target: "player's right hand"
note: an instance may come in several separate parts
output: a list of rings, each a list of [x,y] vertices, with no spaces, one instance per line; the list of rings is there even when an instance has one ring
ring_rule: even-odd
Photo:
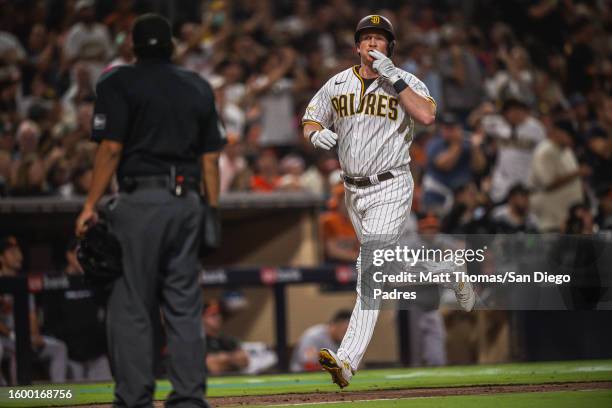
[[[324,128],[324,129],[317,131],[312,135],[311,140],[312,144],[317,148],[321,148],[325,150],[329,150],[336,145],[338,137],[337,134],[328,129]]]
[[[392,85],[401,78],[397,69],[394,65],[391,59],[381,52],[377,50],[370,50],[368,53],[374,60],[372,67],[378,74],[390,81]]]

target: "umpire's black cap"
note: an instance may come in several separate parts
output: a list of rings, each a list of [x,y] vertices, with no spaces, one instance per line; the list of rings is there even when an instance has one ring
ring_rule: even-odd
[[[138,17],[134,23],[132,31],[132,36],[135,54],[139,57],[157,57],[168,58],[172,55],[173,48],[171,26],[167,19],[157,14],[152,13],[148,13]]]

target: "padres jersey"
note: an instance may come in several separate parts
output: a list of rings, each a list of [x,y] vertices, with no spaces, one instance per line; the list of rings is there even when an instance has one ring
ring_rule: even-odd
[[[414,128],[414,121],[401,106],[398,94],[390,82],[380,76],[365,89],[364,81],[359,74],[358,65],[334,75],[314,96],[306,109],[302,123],[312,122],[333,130],[338,134],[338,155],[344,174],[355,177],[369,176],[407,165],[410,160],[408,150],[412,140]],[[426,86],[415,76],[398,68],[402,78],[413,91],[435,103]]]

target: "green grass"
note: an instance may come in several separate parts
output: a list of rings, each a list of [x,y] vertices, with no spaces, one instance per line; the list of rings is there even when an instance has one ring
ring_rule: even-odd
[[[413,398],[389,400],[349,402],[325,404],[324,408],[344,408],[351,407],[384,408],[399,407],[422,408],[459,408],[463,407],[476,408],[488,408],[492,407],[499,408],[570,408],[584,407],[593,408],[610,408],[612,404],[612,390],[598,390],[596,391],[577,391],[503,394],[482,396],[458,396],[423,398]],[[293,408],[296,405],[285,406]],[[277,404],[278,408],[284,407]],[[304,407],[310,407],[306,403]],[[310,405],[314,408],[318,405]]]
[[[612,381],[612,359],[598,361],[582,361],[535,363],[411,369],[364,370],[357,373],[348,390],[353,391],[434,387],[451,387],[477,385],[536,384],[556,382],[599,381]],[[334,392],[338,390],[325,372],[317,373],[226,377],[218,377],[209,379],[208,396],[215,397],[320,392]],[[0,407],[19,407],[54,406],[96,403],[107,403],[112,401],[112,384],[87,384],[0,388]],[[44,389],[70,389],[74,397],[70,400],[17,400],[8,398],[8,391],[19,389],[39,390]],[[158,381],[155,398],[159,400],[164,399],[170,390],[169,381]]]

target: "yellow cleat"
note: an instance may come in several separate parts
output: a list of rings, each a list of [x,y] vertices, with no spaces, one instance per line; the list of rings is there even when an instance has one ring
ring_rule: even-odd
[[[332,377],[332,381],[341,388],[347,387],[354,373],[348,362],[340,360],[336,354],[331,350],[324,348],[319,351],[319,362],[324,370],[328,372]]]

